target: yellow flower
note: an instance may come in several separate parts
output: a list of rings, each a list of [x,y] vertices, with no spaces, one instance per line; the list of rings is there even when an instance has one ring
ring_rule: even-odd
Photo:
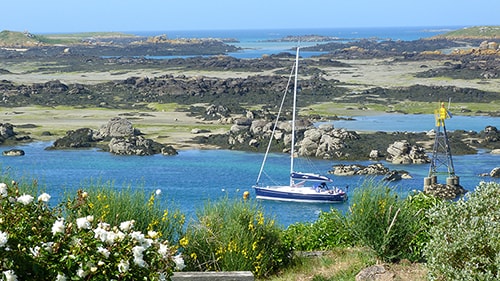
[[[182,237],[184,238],[180,239],[179,243],[182,247],[186,247],[189,243],[189,241],[187,237]]]
[[[254,252],[257,248],[257,241],[256,241],[255,242],[254,241],[252,245],[252,249]]]
[[[262,212],[258,212],[258,225],[263,225],[264,223],[264,217]]]
[[[192,252],[194,253],[190,253],[192,254],[190,255],[193,260],[196,260],[197,258],[197,257],[196,253]]]

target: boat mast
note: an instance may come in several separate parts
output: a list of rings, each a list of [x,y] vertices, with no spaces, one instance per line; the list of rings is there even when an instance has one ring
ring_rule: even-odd
[[[285,88],[282,100],[277,115],[276,120],[274,124],[270,139],[265,153],[257,179],[256,184],[257,187],[260,183],[260,179],[264,170],[264,168],[270,149],[272,140],[274,139],[274,135],[276,131],[284,105],[289,87],[290,85],[292,76],[294,72],[295,66],[296,68],[296,63],[294,63],[294,68],[293,66],[291,70],[288,79],[287,84]]]
[[[295,134],[296,112],[296,98],[297,94],[298,76],[298,67],[299,53],[299,49],[298,45],[296,50],[295,67],[294,84],[293,99],[292,120],[292,134],[291,145],[290,158],[291,156],[290,165],[290,186],[294,185],[293,184],[293,180],[292,176],[291,176],[294,171],[294,161],[295,139]]]

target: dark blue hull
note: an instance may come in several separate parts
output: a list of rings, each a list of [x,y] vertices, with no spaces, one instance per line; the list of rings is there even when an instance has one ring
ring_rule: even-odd
[[[300,192],[284,191],[282,190],[264,187],[254,187],[256,194],[256,198],[260,199],[282,201],[300,202],[317,203],[341,203],[347,201],[347,194],[344,192],[331,193],[327,192],[316,193],[304,192]]]

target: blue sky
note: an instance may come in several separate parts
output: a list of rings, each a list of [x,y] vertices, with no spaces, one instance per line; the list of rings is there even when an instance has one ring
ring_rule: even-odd
[[[250,29],[307,28],[371,27],[408,26],[455,26],[500,25],[500,0],[420,0],[416,1],[394,0],[307,0],[303,1],[291,0],[254,0],[250,1],[232,0],[66,0],[11,0],[1,3],[0,30],[27,31],[34,33],[53,32],[116,31],[160,31],[165,30]]]

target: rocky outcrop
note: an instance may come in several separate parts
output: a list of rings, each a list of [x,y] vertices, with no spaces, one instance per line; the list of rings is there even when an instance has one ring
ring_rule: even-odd
[[[25,154],[26,153],[22,150],[18,149],[10,149],[12,150],[7,150],[2,152],[2,155],[7,156],[24,156]]]
[[[403,140],[395,142],[386,149],[388,154],[386,160],[394,164],[421,164],[430,163],[430,160],[425,151],[423,147],[416,145],[411,145],[407,140]]]
[[[343,164],[339,165],[335,165],[332,170],[328,171],[328,173],[338,176],[342,176],[365,175],[386,175],[390,170],[381,163],[377,163],[366,166],[358,164],[343,165]]]
[[[81,129],[67,131],[65,136],[58,139],[54,142],[51,148],[57,149],[72,148],[87,148],[94,147],[96,142],[94,135],[94,131],[89,128],[79,128]]]
[[[309,156],[317,158],[332,159],[347,157],[342,149],[346,146],[345,141],[360,138],[355,132],[348,131],[344,129],[334,129],[333,124],[325,124],[315,127],[312,120],[298,119],[296,123],[295,133],[296,137],[296,151],[298,156]],[[265,119],[252,119],[253,114],[247,114],[246,116],[235,120],[233,125],[230,130],[226,135],[227,139],[227,143],[231,146],[244,149],[244,150],[252,147],[257,148],[267,144],[272,136],[273,139],[276,143],[274,147],[279,149],[283,152],[289,152],[292,138],[292,126],[291,122],[285,121],[281,121],[276,124],[276,128],[274,134],[272,132],[276,123]]]
[[[136,155],[141,156],[158,154],[160,153],[164,155],[176,155],[177,151],[171,146],[167,146],[156,142],[150,139],[147,139],[141,136],[130,136],[126,137],[120,137],[112,138],[109,144],[109,151],[114,154],[121,155]]]
[[[99,146],[112,153],[120,155],[140,155],[140,156],[157,154],[170,155],[176,155],[177,151],[172,146],[159,143],[139,135],[140,131],[134,128],[131,122],[123,118],[117,117],[111,119],[108,123],[104,125],[97,131],[88,128],[84,128],[68,131],[64,137],[57,139],[49,149],[80,148],[86,148]],[[107,145],[103,144],[109,141]]]
[[[404,171],[392,171],[381,163],[375,163],[367,166],[356,164],[344,165],[342,164],[333,166],[332,170],[328,171],[328,173],[338,176],[343,176],[366,175],[385,175],[384,180],[389,181],[395,181],[403,179],[407,179],[411,178],[408,172]]]

